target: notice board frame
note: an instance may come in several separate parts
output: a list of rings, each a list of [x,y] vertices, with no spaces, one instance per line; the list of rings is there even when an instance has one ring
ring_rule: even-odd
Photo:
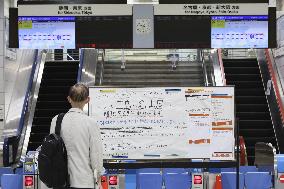
[[[239,161],[240,156],[239,135],[239,121],[236,117],[236,106],[234,102],[235,127],[234,131],[235,139],[235,160],[231,161],[202,161],[204,162],[196,161],[192,161],[192,159],[176,159],[172,160],[160,159],[149,159],[141,161],[131,161],[130,159],[126,160],[119,159],[105,160],[103,166],[107,169],[128,169],[151,168],[203,168],[206,173],[209,168],[236,168],[236,188],[239,188],[239,176],[240,170],[239,172],[240,159]],[[108,86],[92,86],[88,88],[143,88],[141,87],[130,87]],[[234,87],[234,97],[235,95],[235,86],[230,86],[224,87]],[[212,86],[215,87],[223,87],[221,86]],[[87,108],[89,109],[89,103]],[[205,86],[201,86],[205,88]],[[89,110],[88,112],[89,115]]]

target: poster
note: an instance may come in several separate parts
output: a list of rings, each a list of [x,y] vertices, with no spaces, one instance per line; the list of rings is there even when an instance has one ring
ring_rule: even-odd
[[[194,87],[164,88],[90,88],[90,94],[89,115],[94,118],[100,127],[104,147],[104,159],[111,159],[123,158],[127,159],[159,159],[202,158],[228,160],[233,160],[234,156],[233,152],[234,146],[234,87]]]

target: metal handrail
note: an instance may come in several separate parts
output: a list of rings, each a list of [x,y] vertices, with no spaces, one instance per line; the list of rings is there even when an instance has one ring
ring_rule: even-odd
[[[273,63],[271,59],[270,53],[268,49],[266,49],[265,52],[266,57],[267,61],[268,67],[271,77],[275,92],[277,104],[278,104],[279,109],[282,121],[283,124],[284,122],[284,109],[279,88],[279,83],[277,82],[277,78],[275,74],[275,73],[279,74],[276,70],[276,73],[274,68],[273,70]],[[275,66],[275,61],[274,64]],[[279,75],[278,76],[279,78]]]
[[[77,82],[80,82],[81,80],[82,75],[82,71],[84,64],[84,49],[79,50],[82,52],[80,54],[82,55],[78,58],[80,58],[79,69],[78,68]]]
[[[205,86],[209,86],[208,76],[207,67],[205,62],[204,51],[200,49],[198,50],[198,54],[199,60],[197,60],[201,62],[203,71],[204,79]]]
[[[222,49],[219,49],[217,50],[218,54],[220,69],[221,69],[220,72],[221,70],[222,80],[223,86],[226,86],[226,81],[224,68],[222,54]]]
[[[4,166],[8,166],[10,163],[9,159],[10,155],[10,146],[12,146],[12,156],[13,164],[16,160],[17,154],[18,152],[19,144],[22,140],[24,135],[23,136],[23,132],[25,127],[25,121],[27,120],[27,116],[29,112],[31,105],[32,92],[34,88],[33,84],[35,78],[34,78],[39,67],[38,60],[39,52],[37,49],[35,52],[34,61],[31,72],[28,85],[26,92],[22,109],[21,116],[16,136],[8,137],[4,139],[3,150],[3,162]],[[44,52],[46,51],[41,51]]]
[[[22,132],[22,137],[24,137],[24,141],[20,140],[19,146],[21,147],[21,157],[20,161],[22,162],[24,159],[26,154],[30,136],[34,115],[35,110],[38,97],[39,90],[43,74],[43,72],[45,65],[47,52],[43,51],[41,54],[41,56],[38,67],[38,70],[36,74],[37,78],[34,81],[33,87],[32,91],[33,95],[30,100],[32,102],[30,108],[29,107],[29,112],[26,116],[25,126],[25,130],[26,131]]]
[[[104,70],[105,56],[105,51],[104,48],[102,53],[98,53],[98,58],[101,54],[102,58],[101,56],[102,60],[100,61],[101,63],[100,74],[100,78],[99,85],[102,85],[103,79]]]

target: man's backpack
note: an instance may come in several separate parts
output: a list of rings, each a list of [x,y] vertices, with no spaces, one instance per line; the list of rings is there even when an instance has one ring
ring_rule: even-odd
[[[46,137],[45,138],[42,144],[41,149],[38,156],[38,161],[39,175],[40,179],[47,187],[52,188],[58,187],[59,188],[65,188],[69,187],[69,179],[67,161],[67,153],[65,145],[63,140],[60,136],[61,126],[63,118],[65,114],[59,114],[57,118],[55,130],[55,134],[51,134]]]

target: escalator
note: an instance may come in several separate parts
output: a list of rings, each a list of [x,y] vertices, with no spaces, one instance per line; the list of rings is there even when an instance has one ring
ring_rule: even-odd
[[[40,146],[45,136],[49,134],[50,126],[51,121],[54,116],[58,114],[67,112],[70,108],[70,106],[67,100],[68,92],[69,88],[77,82],[77,78],[79,62],[77,61],[57,61],[53,62],[45,62],[41,83],[39,90],[38,98],[34,115],[30,136],[28,147],[28,151],[33,151],[39,146]]]
[[[248,161],[249,165],[253,165],[255,157],[255,143],[260,142],[270,143],[277,148],[277,143],[267,101],[263,84],[259,67],[257,59],[223,59],[226,80],[228,85],[235,85],[236,101],[236,115],[239,119],[240,135],[244,137],[247,149]]]

